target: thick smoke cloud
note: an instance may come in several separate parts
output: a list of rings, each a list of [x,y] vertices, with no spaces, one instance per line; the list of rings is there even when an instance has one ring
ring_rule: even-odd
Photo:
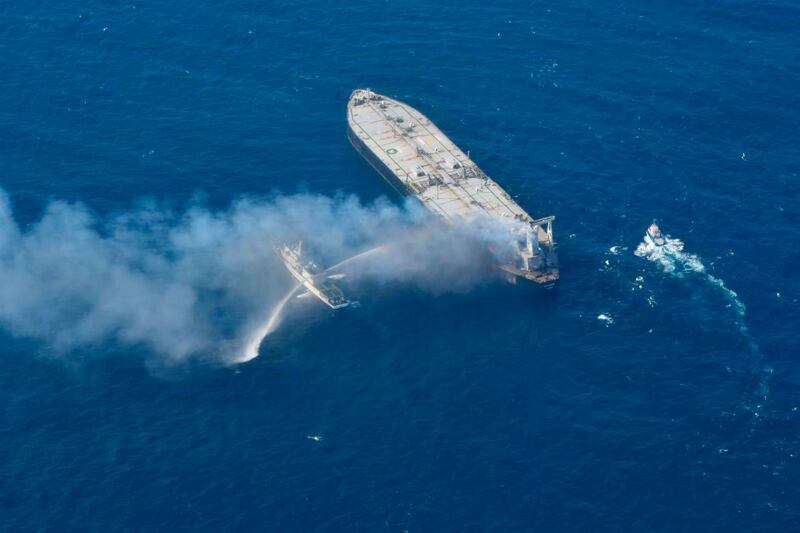
[[[194,358],[231,362],[239,359],[243,343],[293,283],[273,251],[274,244],[299,240],[321,263],[329,265],[373,246],[387,245],[383,252],[348,265],[350,283],[363,281],[409,284],[435,292],[465,290],[487,279],[487,243],[501,254],[507,245],[507,230],[487,220],[446,226],[419,207],[410,204],[401,208],[382,200],[365,206],[355,197],[332,198],[309,195],[283,197],[269,201],[245,199],[220,212],[197,206],[179,214],[152,205],[100,221],[82,205],[57,201],[49,204],[40,220],[22,230],[15,221],[8,197],[0,190],[0,326],[12,334],[39,339],[56,353],[112,343],[140,348],[151,362],[169,366]]]

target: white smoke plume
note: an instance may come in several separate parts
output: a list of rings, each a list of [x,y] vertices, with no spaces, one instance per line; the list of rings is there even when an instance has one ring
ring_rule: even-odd
[[[398,207],[382,200],[365,206],[355,197],[332,198],[310,195],[285,196],[270,201],[245,199],[220,212],[197,205],[180,214],[152,205],[104,219],[93,216],[83,205],[58,201],[48,204],[41,219],[22,230],[15,221],[8,197],[0,189],[0,327],[13,335],[40,339],[53,353],[67,353],[81,347],[115,344],[140,349],[151,363],[168,366],[196,358],[228,363],[242,360],[243,346],[251,340],[270,310],[291,289],[291,279],[274,253],[272,245],[299,240],[326,266],[374,246],[387,245],[386,251],[361,264],[351,263],[355,279],[412,284],[430,291],[463,291],[487,279],[486,246],[491,242],[498,251],[508,244],[505,229],[486,221],[447,226],[417,206]]]

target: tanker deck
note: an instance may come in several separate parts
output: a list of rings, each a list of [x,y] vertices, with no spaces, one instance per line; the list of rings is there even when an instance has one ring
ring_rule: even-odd
[[[355,148],[399,193],[415,196],[431,211],[448,222],[484,216],[501,221],[508,227],[510,244],[514,257],[498,266],[510,275],[511,280],[521,277],[551,288],[559,278],[558,262],[552,228],[553,216],[534,219],[515,202],[495,181],[490,178],[462,151],[427,118],[415,109],[398,101],[365,89],[353,91],[348,104],[348,137]]]

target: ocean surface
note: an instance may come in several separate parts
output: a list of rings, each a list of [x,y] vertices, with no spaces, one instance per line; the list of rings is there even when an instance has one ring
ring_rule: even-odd
[[[0,531],[797,531],[800,527],[800,175],[800,4],[788,0],[488,2],[372,1],[361,2],[57,1],[0,5],[0,409]],[[418,217],[353,150],[346,137],[346,101],[357,87],[369,87],[420,108],[534,216],[553,214],[563,277],[556,292],[474,278],[445,262],[366,282],[342,280],[362,307],[333,313],[318,302],[292,299],[254,357],[236,357],[235,340],[265,318],[291,284],[269,247],[302,224],[327,264],[346,258],[334,251],[384,244],[367,230],[380,222],[402,231],[419,225]],[[668,250],[637,249],[653,217],[670,237]],[[385,265],[408,264],[407,253],[384,257]]]

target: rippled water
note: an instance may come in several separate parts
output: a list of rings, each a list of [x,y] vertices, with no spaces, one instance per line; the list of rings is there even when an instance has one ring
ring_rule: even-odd
[[[798,301],[798,77],[800,9],[791,2],[660,2],[462,3],[452,8],[426,2],[300,2],[287,7],[254,3],[54,3],[37,6],[12,2],[0,7],[2,64],[0,180],[21,231],[35,226],[52,199],[84,203],[98,222],[133,211],[146,200],[179,213],[195,203],[223,212],[237,198],[274,200],[284,194],[354,194],[367,203],[381,196],[400,202],[346,141],[345,103],[352,88],[367,86],[410,103],[428,115],[535,216],[555,214],[563,281],[555,294],[494,283],[448,292],[389,282],[360,287],[361,308],[334,314],[311,302],[292,302],[254,360],[231,367],[201,359],[167,366],[145,345],[110,341],[84,344],[64,354],[47,341],[3,331],[0,365],[0,529],[123,529],[464,531],[469,530],[791,530],[800,527]],[[653,217],[684,247],[654,262],[633,254]],[[290,287],[276,279],[278,299]]]

